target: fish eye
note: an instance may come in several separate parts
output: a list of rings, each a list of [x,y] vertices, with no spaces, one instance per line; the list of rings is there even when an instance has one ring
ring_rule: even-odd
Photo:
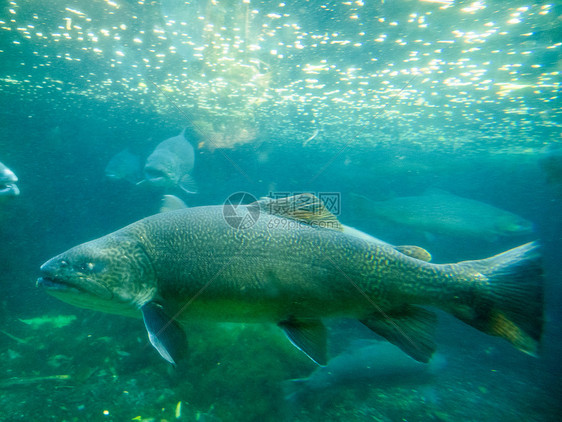
[[[103,268],[106,266],[100,263],[94,263],[89,261],[85,261],[87,262],[80,263],[77,267],[78,270],[85,273],[98,273],[103,270]]]
[[[93,263],[89,262],[83,262],[85,263],[81,263],[78,265],[78,269],[81,271],[87,272],[91,272],[92,268],[93,270],[95,266]]]

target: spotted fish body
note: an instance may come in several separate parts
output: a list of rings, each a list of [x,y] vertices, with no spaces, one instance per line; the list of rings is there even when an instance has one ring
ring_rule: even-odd
[[[152,342],[164,358],[175,363],[184,339],[180,323],[199,319],[240,322],[267,321],[279,324],[294,344],[320,364],[326,363],[326,334],[321,318],[342,316],[356,318],[418,360],[427,362],[435,349],[432,338],[436,315],[416,305],[434,305],[451,313],[486,333],[503,336],[524,352],[535,353],[542,326],[542,289],[535,245],[528,244],[485,260],[443,265],[432,264],[403,254],[390,245],[361,238],[338,230],[305,223],[302,219],[262,212],[253,226],[242,229],[233,227],[224,216],[222,206],[206,206],[169,212],[148,217],[106,236],[78,246],[50,260],[42,266],[43,277],[37,282],[55,296],[75,305],[118,314],[135,315],[141,310]],[[517,283],[513,300],[495,292],[511,293],[513,281]],[[520,306],[520,294],[526,294],[528,302],[522,310]],[[528,281],[520,284],[518,275],[523,271]]]
[[[404,274],[409,272],[413,288],[415,279],[419,283],[420,265],[429,268],[425,275],[432,277],[431,265],[410,258],[399,253],[389,246],[373,245],[339,232],[302,225],[297,229],[274,227],[279,217],[262,215],[253,227],[243,230],[234,229],[223,220],[222,206],[176,211],[164,219],[158,215],[144,221],[144,233],[138,234],[149,255],[159,282],[158,292],[166,302],[191,297],[206,288],[191,305],[183,310],[182,318],[199,317],[217,319],[217,315],[229,321],[280,321],[292,315],[309,318],[344,315],[364,315],[373,311],[373,305],[366,300],[358,300],[357,293],[351,282],[359,283],[359,288],[379,298],[379,306],[386,308],[386,301],[401,294],[395,281],[405,279]],[[385,273],[381,279],[375,268],[385,266]],[[174,253],[169,252],[173,243]],[[423,296],[423,288],[417,291]]]

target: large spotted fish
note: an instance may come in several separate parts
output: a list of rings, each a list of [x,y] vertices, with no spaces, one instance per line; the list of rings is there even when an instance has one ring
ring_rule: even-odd
[[[348,232],[315,196],[304,194],[279,200],[266,199],[233,209],[221,206],[204,206],[162,213],[146,218],[105,236],[77,246],[47,261],[42,267],[38,285],[62,300],[80,307],[143,318],[151,342],[165,359],[174,364],[185,352],[186,338],[182,325],[185,321],[205,320],[241,322],[265,321],[277,324],[295,345],[322,366],[327,362],[326,331],[322,319],[329,317],[354,317],[417,360],[428,362],[436,347],[432,338],[437,315],[421,306],[436,306],[485,333],[504,338],[520,350],[532,355],[537,353],[543,322],[543,283],[539,252],[533,242],[486,259],[448,264],[435,264],[411,256],[407,248],[402,251],[390,245]]]

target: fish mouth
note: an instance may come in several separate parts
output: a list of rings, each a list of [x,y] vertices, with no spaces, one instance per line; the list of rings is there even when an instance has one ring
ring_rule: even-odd
[[[19,189],[15,183],[0,183],[0,196],[18,196],[20,192]]]
[[[103,285],[93,281],[82,279],[80,284],[70,282],[60,277],[45,275],[37,279],[36,283],[36,287],[44,288],[50,293],[55,294],[76,294],[93,296],[102,299],[110,300],[113,299],[113,293]]]
[[[530,226],[528,227],[522,227],[519,232],[520,233],[524,235],[526,235],[531,234],[535,232],[534,226]]]
[[[61,279],[53,278],[45,276],[46,277],[41,277],[37,279],[36,286],[44,288],[50,291],[58,292],[79,293],[84,293],[85,291],[75,286],[65,282]]]
[[[518,224],[508,227],[507,230],[510,233],[516,235],[525,235],[534,233],[535,229],[534,228],[534,224],[531,223],[527,224]]]
[[[61,278],[46,275],[37,279],[36,286],[44,289],[46,293],[56,298],[72,305],[87,309],[102,310],[114,313],[123,314],[122,310],[119,303],[116,304],[112,301],[113,297],[112,293],[107,289],[95,282],[87,282],[83,285],[69,282]]]
[[[160,183],[165,182],[168,178],[169,180],[168,174],[164,171],[163,170],[150,167],[145,167],[144,172],[145,179],[151,183]]]
[[[122,178],[121,176],[115,173],[106,173],[106,177],[107,177],[112,180],[117,180]]]
[[[165,177],[161,176],[148,177],[147,175],[146,180],[153,183],[158,183],[162,182],[166,180]]]

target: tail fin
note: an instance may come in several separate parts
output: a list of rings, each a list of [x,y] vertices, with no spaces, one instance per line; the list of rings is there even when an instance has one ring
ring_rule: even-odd
[[[511,343],[518,349],[533,356],[537,354],[543,327],[543,306],[544,302],[543,285],[543,272],[537,243],[531,242],[483,260],[461,262],[456,264],[472,272],[477,271],[482,278],[483,283],[479,284],[470,302],[463,305],[454,305],[448,310],[455,316],[470,325],[487,334],[502,337]]]

